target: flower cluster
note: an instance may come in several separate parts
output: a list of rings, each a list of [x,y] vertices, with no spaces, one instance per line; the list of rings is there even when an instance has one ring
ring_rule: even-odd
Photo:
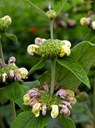
[[[28,105],[32,107],[32,113],[34,113],[35,117],[39,117],[40,116],[40,112],[42,112],[42,115],[46,115],[49,110],[51,112],[51,116],[52,118],[56,118],[59,114],[65,114],[63,115],[68,116],[70,115],[70,111],[72,108],[72,104],[73,106],[76,102],[76,99],[73,97],[75,96],[73,91],[72,91],[68,89],[59,88],[55,89],[54,93],[52,96],[49,92],[49,86],[48,84],[44,84],[46,85],[36,88],[34,88],[30,90],[23,96],[23,100],[25,105]]]
[[[94,16],[90,17],[85,18],[87,17],[85,17],[81,18],[80,21],[81,25],[85,26],[89,26],[90,27],[94,30],[95,30],[95,19],[92,17]]]
[[[14,57],[10,57],[8,61],[8,64],[7,64],[3,66],[1,58],[0,61],[0,82],[2,83],[6,83],[6,82],[15,80],[16,82],[16,80],[19,81],[22,79],[25,79],[28,73],[27,69],[23,68],[25,67],[19,68],[17,67],[15,63],[16,62],[16,58]]]
[[[10,16],[7,15],[1,18],[0,19],[0,32],[5,32],[5,30],[9,27],[12,22],[12,20]]]
[[[42,39],[38,37],[38,38],[35,39],[35,44],[32,44],[28,46],[27,51],[30,55],[35,55],[33,54],[38,55],[42,57],[53,57],[57,56],[62,57],[65,55],[69,56],[71,53],[70,46],[71,48],[71,43],[67,40],[56,40],[58,39],[51,41],[53,40],[48,39],[50,40]]]

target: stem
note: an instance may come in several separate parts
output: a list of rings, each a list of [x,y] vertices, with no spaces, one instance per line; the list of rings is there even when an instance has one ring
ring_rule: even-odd
[[[15,104],[13,100],[11,102],[11,107],[13,120],[15,120],[16,116]]]
[[[94,123],[94,128],[95,128],[95,83],[94,81],[93,93],[93,111]]]
[[[5,65],[4,57],[3,52],[1,41],[1,38],[0,40],[0,54],[3,66]]]
[[[55,79],[55,74],[56,62],[56,58],[52,60],[51,71],[51,85],[50,92],[52,95],[54,91]]]
[[[51,40],[53,43],[53,20],[50,20],[50,32]]]
[[[2,117],[0,117],[0,128],[5,128],[5,127]]]

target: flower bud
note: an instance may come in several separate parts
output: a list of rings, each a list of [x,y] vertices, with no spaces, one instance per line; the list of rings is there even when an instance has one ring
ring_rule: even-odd
[[[56,118],[58,116],[59,112],[59,110],[58,105],[52,105],[51,108],[52,106],[51,116],[52,118]]]
[[[95,29],[95,21],[92,21],[91,26],[94,31]]]
[[[23,100],[25,105],[29,105],[30,99],[30,98],[29,94],[25,94],[23,97]]]
[[[39,117],[41,108],[41,103],[37,103],[33,106],[32,111],[34,113],[35,117]]]
[[[78,101],[74,98],[73,97],[69,98],[69,99],[72,105],[73,105]]]
[[[17,72],[16,71],[14,78],[16,80],[20,81],[21,79],[21,75]]]
[[[56,18],[56,12],[54,10],[50,10],[46,12],[46,14],[49,19],[52,19]]]
[[[66,90],[68,99],[70,97],[74,97],[75,96],[74,92],[68,89]]]
[[[12,20],[10,16],[7,15],[5,16],[2,18],[1,19],[5,22],[3,23],[9,26],[12,22]]]
[[[30,55],[35,55],[33,54],[37,52],[35,51],[40,47],[38,45],[32,44],[28,46],[27,51]]]
[[[27,69],[22,67],[23,68],[19,68],[18,71],[23,79],[25,79],[28,74],[28,70]]]
[[[8,65],[11,65],[16,66],[15,63],[16,62],[16,58],[13,56],[11,57],[10,57],[8,61]]]
[[[70,111],[66,105],[62,105],[62,109],[60,111],[61,115],[63,112],[64,114],[65,115],[69,116],[70,115]]]

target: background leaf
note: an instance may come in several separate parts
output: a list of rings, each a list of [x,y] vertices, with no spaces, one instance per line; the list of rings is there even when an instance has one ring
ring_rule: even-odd
[[[76,127],[73,121],[70,117],[63,116],[59,116],[59,119],[63,125],[64,128],[76,128]]]
[[[3,91],[4,92],[3,95],[7,98],[16,102],[20,108],[21,107],[23,110],[24,108],[25,107],[26,109],[25,105],[23,103],[23,97],[26,93],[28,89],[29,91],[29,87],[22,85],[16,82],[15,82],[13,83],[12,83],[6,86]]]
[[[13,41],[17,43],[18,41],[18,39],[16,35],[9,33],[5,33],[5,36]]]
[[[29,0],[27,0],[34,10],[35,11],[40,14],[44,16],[46,18],[48,18],[46,14],[46,13],[33,3]]]
[[[21,113],[17,116],[17,117],[16,119],[13,123],[11,127],[12,128],[43,128],[48,125],[49,120],[49,116],[41,116],[37,118],[33,115],[31,111],[26,111]]]
[[[69,57],[67,57],[63,59],[58,59],[57,61],[60,65],[64,67],[70,71],[82,82],[90,88],[90,85],[89,80],[86,73],[82,67],[78,62],[73,59]]]
[[[62,0],[58,2],[57,2],[56,6],[54,3],[54,9],[56,12],[57,16],[60,14],[64,6],[64,4],[68,1],[66,0]]]
[[[28,74],[29,75],[33,73],[33,72],[42,68],[45,66],[45,60],[43,59],[41,60],[35,65],[31,68]]]

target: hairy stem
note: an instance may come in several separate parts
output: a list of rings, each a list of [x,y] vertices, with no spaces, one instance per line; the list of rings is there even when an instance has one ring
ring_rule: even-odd
[[[13,100],[11,100],[11,107],[13,120],[17,117],[16,116],[15,104]]]
[[[56,58],[52,60],[51,71],[51,85],[50,92],[52,95],[54,91],[55,79],[55,74],[56,62]]]
[[[5,64],[3,52],[1,41],[1,37],[0,40],[0,56],[2,61],[3,67]]]
[[[53,43],[53,20],[50,20],[50,34],[51,40]]]

